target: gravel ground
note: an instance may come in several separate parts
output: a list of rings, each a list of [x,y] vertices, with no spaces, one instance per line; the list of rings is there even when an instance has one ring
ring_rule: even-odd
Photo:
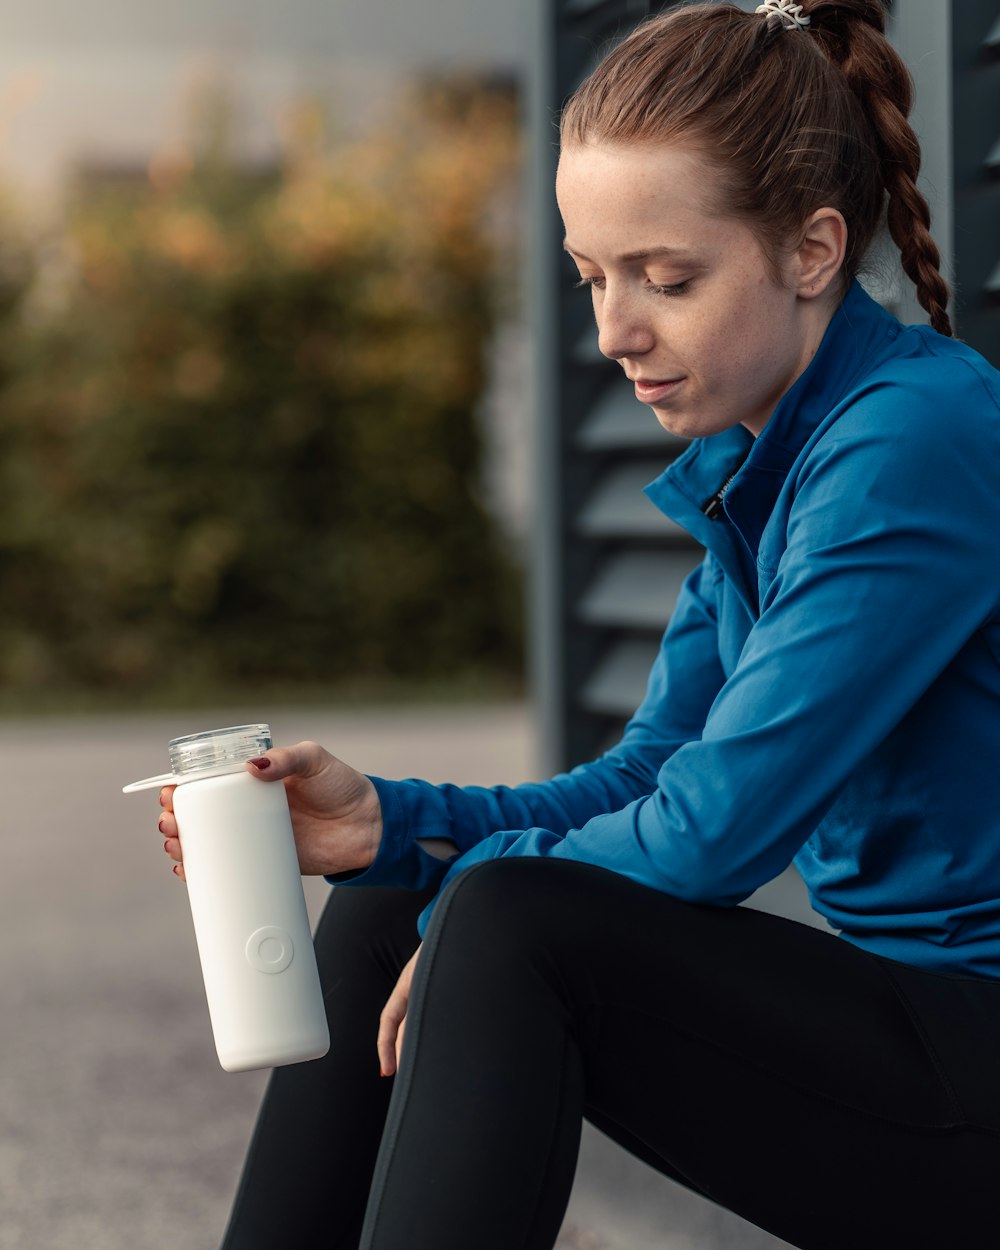
[[[387,709],[341,715],[232,707],[210,714],[0,722],[5,862],[0,885],[0,931],[3,941],[0,1032],[0,1250],[216,1250],[266,1074],[225,1074],[216,1061],[184,889],[171,875],[155,829],[156,795],[121,796],[122,783],[165,770],[165,742],[176,734],[270,717],[277,741],[313,737],[370,772],[475,782],[517,781],[533,775],[528,713],[518,705],[462,709]],[[713,1247],[777,1250],[783,1245],[678,1189],[591,1135],[585,1136],[580,1175],[559,1250],[709,1250]],[[324,882],[307,882],[307,897],[314,920],[328,891]],[[638,1201],[656,1231],[635,1222]]]

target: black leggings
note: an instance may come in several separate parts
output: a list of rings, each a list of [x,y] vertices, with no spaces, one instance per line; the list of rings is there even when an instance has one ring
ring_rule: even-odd
[[[830,934],[749,909],[693,907],[602,870],[566,862],[525,859],[486,863],[458,877],[439,901],[418,963],[400,1072],[393,1080],[379,1077],[375,1043],[379,1013],[417,939],[413,921],[428,897],[394,889],[336,888],[315,936],[333,1041],[326,1059],[275,1070],[265,1098],[223,1248],[232,1250],[552,1250],[574,1178],[582,1116],[653,1167],[804,1250],[985,1250],[1000,1235],[1000,983],[924,972],[871,956]]]

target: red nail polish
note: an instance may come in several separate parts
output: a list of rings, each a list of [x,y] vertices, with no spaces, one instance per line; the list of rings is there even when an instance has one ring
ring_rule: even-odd
[[[261,757],[254,759],[252,759],[248,762],[260,771],[264,771],[271,766],[272,761],[266,757]]]

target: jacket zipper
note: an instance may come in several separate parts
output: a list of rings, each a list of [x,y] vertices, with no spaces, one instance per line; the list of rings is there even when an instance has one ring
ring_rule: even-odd
[[[702,507],[703,514],[710,520],[717,520],[723,515],[724,503],[724,497],[735,477],[738,471],[738,467],[728,476],[720,487],[705,503]]]
[[[748,457],[748,452],[734,467],[718,489],[702,506],[702,512],[710,520],[718,520],[724,513],[724,498],[732,483]]]

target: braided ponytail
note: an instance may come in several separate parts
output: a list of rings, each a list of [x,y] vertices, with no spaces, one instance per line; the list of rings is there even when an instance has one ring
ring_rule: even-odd
[[[933,327],[944,335],[953,335],[947,310],[948,287],[940,272],[940,253],[930,233],[930,207],[916,185],[921,161],[919,142],[907,120],[912,106],[912,80],[903,62],[884,36],[885,22],[882,5],[875,0],[816,0],[808,7],[812,34],[830,60],[838,66],[864,109],[873,130],[879,154],[883,183],[888,194],[887,222],[892,239],[900,251],[902,267],[917,289],[918,300],[928,313]]]
[[[885,217],[905,270],[935,329],[950,336],[947,287],[939,270],[940,254],[929,232],[930,209],[915,183],[920,169],[920,147],[907,119],[912,101],[912,84],[904,63],[885,37],[885,8],[881,0],[803,0],[801,7],[811,24],[791,33],[777,14],[762,17],[727,3],[685,5],[644,22],[600,63],[565,106],[561,127],[564,142],[632,143],[694,141],[714,156],[719,174],[719,211],[750,222],[777,273],[779,257],[814,210],[826,206],[841,211],[849,232],[843,271],[846,282],[854,278]]]

